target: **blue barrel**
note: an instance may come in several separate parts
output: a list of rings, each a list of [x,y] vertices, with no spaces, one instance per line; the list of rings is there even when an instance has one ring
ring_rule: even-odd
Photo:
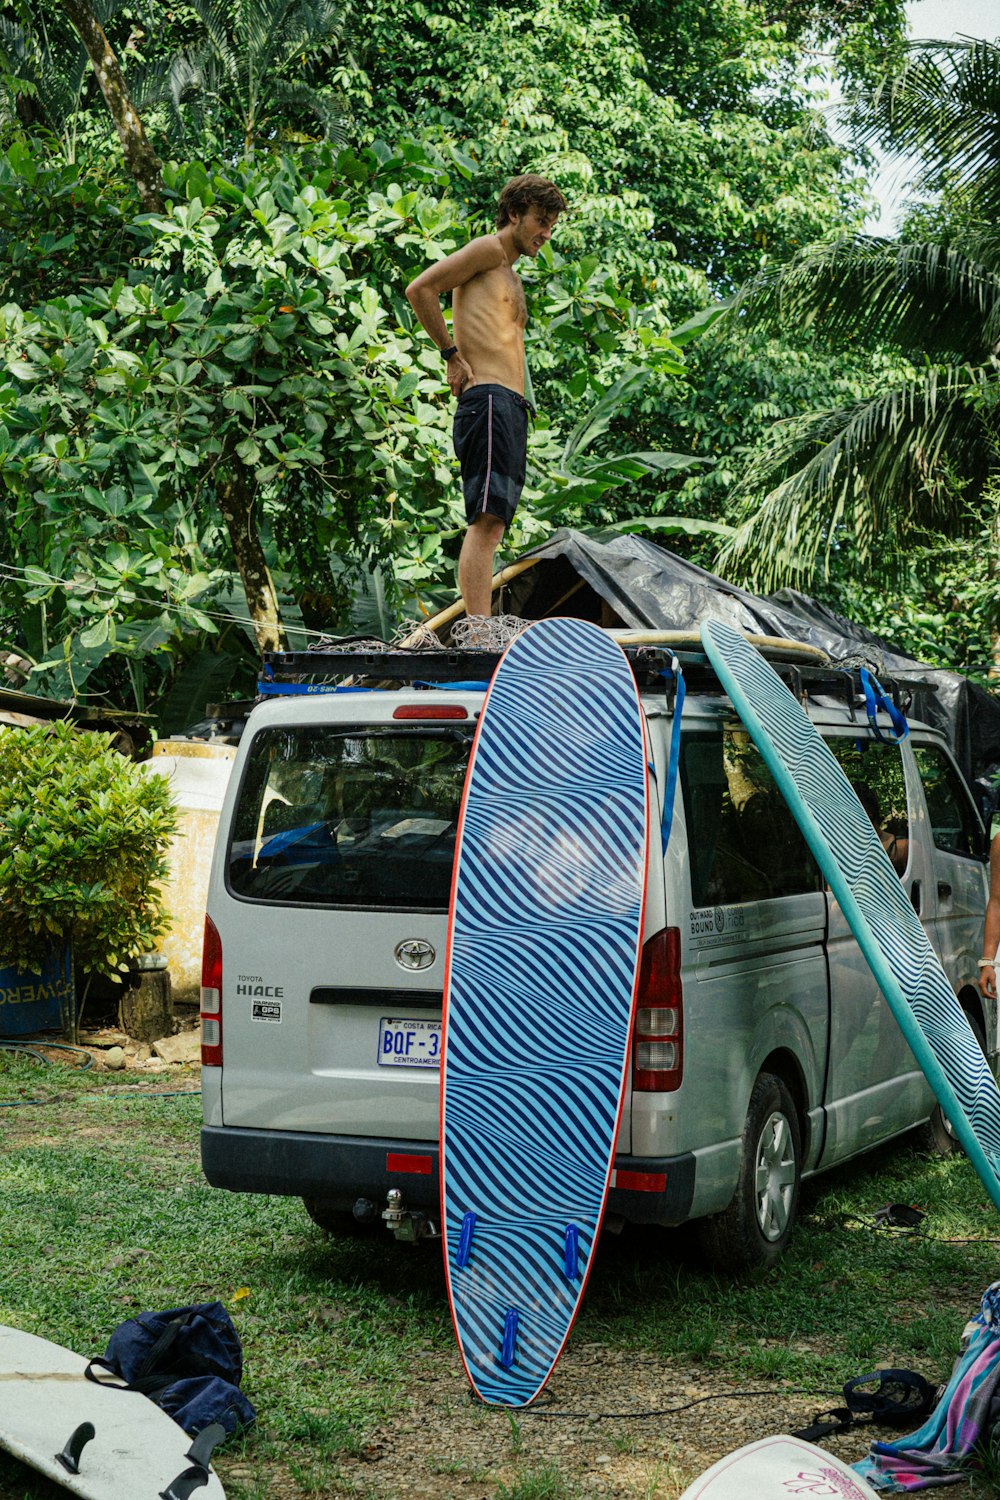
[[[0,1037],[14,1037],[41,1031],[62,1029],[64,1017],[68,1017],[72,996],[72,976],[70,966],[70,950],[68,945],[60,951],[54,952],[44,962],[41,973],[0,966]]]

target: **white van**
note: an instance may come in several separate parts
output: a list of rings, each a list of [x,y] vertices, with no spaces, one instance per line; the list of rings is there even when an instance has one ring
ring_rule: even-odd
[[[275,696],[250,714],[222,812],[208,899],[203,984],[203,1167],[210,1184],[229,1190],[298,1195],[315,1221],[332,1232],[355,1232],[387,1224],[401,1239],[433,1234],[438,1214],[438,1120],[443,966],[455,832],[468,753],[483,698],[483,688],[465,683]],[[653,837],[636,1031],[608,1210],[611,1220],[676,1225],[695,1219],[712,1263],[732,1269],[773,1263],[793,1232],[801,1181],[923,1123],[928,1144],[951,1150],[950,1130],[764,763],[702,657],[688,658],[675,815],[665,859]],[[788,676],[864,802],[994,1071],[998,1046],[997,1007],[981,1000],[976,979],[986,895],[985,834],[970,792],[939,733],[918,724],[897,744],[885,716],[873,732],[847,675],[774,663]],[[654,803],[665,785],[672,707],[647,653],[634,655],[655,767]],[[449,675],[471,669],[448,654]]]

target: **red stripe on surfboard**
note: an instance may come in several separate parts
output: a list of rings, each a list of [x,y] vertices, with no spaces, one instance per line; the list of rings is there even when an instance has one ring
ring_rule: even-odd
[[[450,983],[457,888],[459,879],[468,795],[486,711],[493,685],[503,657],[495,668],[481,706],[469,756],[456,827],[455,854],[450,892],[443,981],[443,997],[440,1071],[439,1076],[439,1191],[441,1236],[447,1297],[458,1351],[470,1386],[476,1387],[466,1360],[452,1290],[449,1264],[445,1199],[446,1159],[444,1147],[444,1130],[447,1077],[447,1041]]]
[[[649,768],[651,753],[647,724],[638,685],[624,651],[614,642],[624,660],[633,692],[642,741],[644,797],[646,816],[646,844],[628,1032],[629,1042],[624,1049],[618,1108],[606,1173],[601,1208],[597,1218],[593,1242],[574,1307],[562,1341],[552,1360],[544,1380],[525,1405],[531,1405],[544,1390],[560,1359],[576,1320],[595,1259],[595,1251],[606,1208],[624,1105],[641,962],[651,846]],[[441,1231],[446,1289],[459,1355],[469,1383],[483,1400],[466,1361],[452,1289],[448,1251],[445,1188],[447,1166],[444,1137],[444,1120],[447,1079],[447,1030],[456,892],[458,883],[467,803],[477,751],[492,689],[506,655],[506,650],[492,676],[479,714],[467,768],[456,831],[456,855],[452,875],[443,982],[443,1001],[440,1080],[439,1087],[439,1186]],[[520,632],[515,641],[538,625],[540,620]]]

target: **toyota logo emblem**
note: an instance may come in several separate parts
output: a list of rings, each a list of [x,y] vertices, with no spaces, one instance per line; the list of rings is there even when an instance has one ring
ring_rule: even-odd
[[[408,970],[423,970],[431,966],[435,960],[436,954],[434,947],[427,941],[420,939],[410,939],[399,943],[394,950],[394,956],[397,963],[401,968]]]

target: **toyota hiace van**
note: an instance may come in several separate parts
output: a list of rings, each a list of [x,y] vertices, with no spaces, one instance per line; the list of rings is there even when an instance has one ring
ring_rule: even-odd
[[[397,687],[277,696],[254,708],[242,738],[222,814],[208,898],[203,983],[203,1166],[210,1184],[236,1191],[298,1195],[317,1222],[332,1232],[393,1231],[402,1239],[434,1234],[438,1211],[438,1119],[443,967],[454,842],[467,758],[484,694],[481,686]],[[953,1148],[949,1128],[755,745],[707,667],[692,657],[684,706],[673,826],[665,856],[651,839],[645,931],[628,1083],[608,1206],[610,1221],[677,1225],[695,1219],[707,1255],[722,1268],[768,1265],[780,1255],[793,1231],[802,1180],[919,1126],[937,1150]],[[865,805],[994,1071],[998,1045],[996,1005],[981,1000],[976,981],[986,893],[984,830],[970,792],[940,734],[916,722],[899,742],[884,714],[871,724],[849,677],[789,667],[789,679]],[[640,677],[653,767],[654,816],[660,817],[674,707],[656,670]],[[579,1039],[567,1032],[562,1040],[570,1058]],[[553,1027],[559,1028],[559,996],[552,995]]]

